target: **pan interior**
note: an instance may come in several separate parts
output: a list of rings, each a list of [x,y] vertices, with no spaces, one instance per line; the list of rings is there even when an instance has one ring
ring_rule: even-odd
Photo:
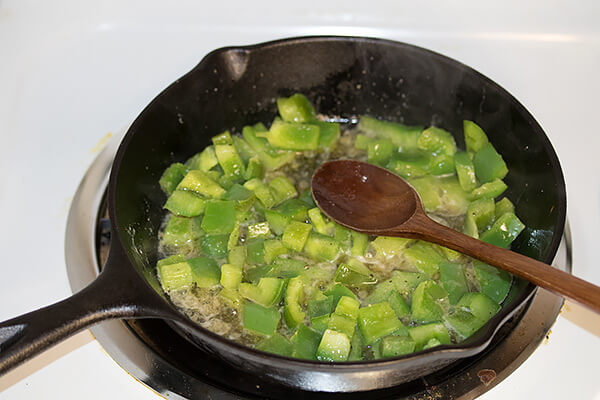
[[[414,46],[374,39],[314,37],[279,41],[250,47],[221,49],[209,54],[193,70],[166,89],[143,111],[130,128],[117,154],[111,179],[109,205],[115,232],[136,267],[158,293],[163,294],[153,271],[157,258],[157,236],[163,216],[162,206],[166,199],[157,183],[165,168],[173,162],[183,161],[209,144],[212,136],[227,129],[236,133],[246,124],[271,121],[276,113],[275,98],[303,92],[321,113],[343,120],[365,114],[403,123],[439,126],[453,133],[458,145],[464,148],[461,122],[465,119],[476,121],[485,131],[508,165],[510,173],[504,178],[509,188],[506,194],[515,204],[516,212],[528,227],[513,246],[514,250],[547,262],[552,260],[562,235],[566,204],[563,178],[557,158],[546,136],[530,114],[507,92],[475,71],[453,60]],[[516,280],[501,311],[485,329],[467,340],[463,345],[480,344],[490,339],[498,324],[531,294],[534,287],[523,280]]]

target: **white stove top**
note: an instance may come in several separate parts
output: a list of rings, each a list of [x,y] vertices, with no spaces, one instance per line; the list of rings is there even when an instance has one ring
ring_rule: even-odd
[[[453,1],[389,2],[373,0],[349,7],[349,3],[305,0],[297,2],[235,1],[206,4],[196,2],[122,1],[85,2],[71,1],[39,2],[0,0],[0,218],[4,226],[0,234],[2,261],[0,269],[0,321],[65,298],[71,294],[64,263],[64,232],[69,204],[83,174],[110,134],[121,131],[160,90],[193,67],[207,52],[225,45],[242,45],[296,35],[329,34],[375,36],[407,42],[435,50],[470,65],[505,87],[531,111],[549,136],[563,165],[568,193],[568,215],[573,233],[575,274],[600,286],[600,269],[595,256],[600,235],[600,186],[599,167],[600,135],[595,132],[598,105],[600,58],[600,2],[506,1],[489,6],[483,2]],[[484,399],[532,398],[563,399],[600,399],[596,359],[600,359],[600,318],[569,304],[555,325],[549,339],[511,376],[485,395]],[[156,395],[127,374],[105,354],[87,330],[1,378],[0,389],[2,398],[34,399],[51,398],[96,400],[109,398],[156,399]]]

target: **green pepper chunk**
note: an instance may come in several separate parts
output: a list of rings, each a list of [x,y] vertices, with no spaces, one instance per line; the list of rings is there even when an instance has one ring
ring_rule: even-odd
[[[317,150],[319,142],[320,129],[318,125],[286,122],[279,119],[275,119],[267,135],[268,140],[270,145],[276,148],[298,151],[309,150]]]
[[[512,275],[505,271],[501,270],[477,260],[473,260],[473,265],[475,274],[481,288],[481,292],[488,296],[499,304],[505,299],[510,289],[512,282]]]
[[[170,211],[174,214],[187,217],[195,217],[200,215],[205,211],[206,200],[192,191],[174,190],[167,200],[163,208],[164,208]]]
[[[211,145],[206,147],[202,152],[196,154],[186,161],[185,165],[190,169],[198,169],[207,172],[214,167],[218,165],[218,160],[215,151],[214,146]]]
[[[183,164],[179,163],[173,163],[166,169],[159,180],[159,184],[164,193],[169,197],[187,173],[188,169]]]
[[[284,291],[284,279],[264,277],[260,279],[257,285],[253,285],[250,283],[240,283],[238,286],[239,293],[244,297],[263,306],[268,307],[278,304]]]
[[[464,120],[463,125],[464,135],[466,147],[468,152],[474,153],[478,151],[489,142],[487,137],[485,133],[482,128],[472,121]]]
[[[448,302],[448,294],[444,288],[432,280],[428,280],[419,284],[412,295],[411,311],[413,320],[422,323],[440,321],[444,311],[444,303]]]
[[[439,322],[426,324],[408,328],[410,337],[415,341],[415,351],[422,350],[425,345],[433,338],[437,339],[442,344],[451,344],[448,330],[443,323]]]
[[[525,226],[514,213],[508,212],[500,216],[494,223],[490,229],[481,234],[480,239],[485,242],[504,248],[508,248],[510,245],[517,237],[521,233]]]
[[[289,97],[282,97],[277,99],[277,106],[279,114],[284,121],[300,123],[314,121],[316,116],[315,110],[311,102],[302,94],[296,93]]]
[[[465,270],[463,265],[454,263],[444,262],[439,267],[441,283],[448,294],[450,304],[456,304],[464,294],[468,292],[468,286],[465,274]]]
[[[193,254],[198,253],[200,247],[203,242],[201,224],[201,218],[198,217],[192,218],[181,217],[173,215],[170,218],[165,229],[162,241],[164,246],[170,249],[175,250],[179,253],[188,254]]]
[[[388,302],[382,302],[358,309],[358,324],[366,343],[371,344],[377,340],[392,333],[400,328],[402,324],[399,320],[394,311]]]
[[[367,148],[368,161],[371,163],[382,166],[386,165],[389,160],[394,152],[395,151],[393,143],[389,140],[383,139],[377,139],[379,140],[374,140],[368,143]]]
[[[387,336],[381,339],[381,356],[384,358],[396,357],[400,356],[414,352],[416,344],[414,340],[410,337],[394,336]]]
[[[290,340],[292,344],[292,352],[291,356],[293,357],[312,360],[316,359],[316,354],[321,338],[321,334],[303,324],[299,324],[296,331]]]
[[[226,192],[220,185],[210,178],[208,174],[200,170],[190,170],[177,186],[177,190],[190,190],[204,196],[218,199],[222,197]]]
[[[502,157],[495,149],[491,143],[488,143],[475,153],[473,160],[473,164],[475,168],[475,172],[478,179],[483,183],[490,182],[496,179],[503,179],[508,172],[507,166]]]
[[[207,203],[205,210],[204,217],[202,220],[202,229],[207,233],[213,235],[217,235],[231,233],[234,228],[236,220],[235,204],[234,201],[230,201],[212,200]]]
[[[333,362],[340,361],[346,361],[350,352],[350,340],[347,335],[327,328],[324,332],[316,354],[318,360],[321,361]]]
[[[312,225],[301,222],[293,221],[286,227],[282,237],[282,241],[283,245],[293,250],[298,252],[302,251],[312,229]]]
[[[456,151],[456,145],[453,136],[448,132],[440,128],[434,127],[430,127],[424,130],[423,130],[417,141],[417,144],[420,149],[428,152],[437,154],[442,153],[452,156]]]
[[[440,264],[446,261],[443,256],[439,254],[433,245],[429,243],[421,241],[417,241],[417,242],[405,250],[403,254],[404,258],[419,271],[424,273],[432,277],[438,273]]]
[[[288,327],[292,329],[297,327],[305,319],[305,314],[302,310],[300,304],[303,300],[304,293],[303,288],[303,281],[301,277],[296,277],[289,280],[285,293],[284,300],[284,319]]]
[[[468,153],[464,152],[458,152],[454,155],[455,167],[456,171],[459,182],[463,190],[469,192],[473,190],[477,187],[477,183],[474,165]]]
[[[246,302],[243,306],[242,310],[243,324],[244,328],[248,329],[257,333],[269,336],[275,333],[281,317],[280,313],[275,307],[267,307],[251,302]]]
[[[418,148],[417,141],[423,130],[423,127],[419,126],[410,126],[398,123],[378,120],[378,119],[366,116],[361,116],[358,125],[358,129],[366,133],[379,138],[388,139],[397,147],[399,152],[404,153],[413,153],[418,152]]]

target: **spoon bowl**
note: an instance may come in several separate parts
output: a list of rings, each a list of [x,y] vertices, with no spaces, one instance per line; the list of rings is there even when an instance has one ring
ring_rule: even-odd
[[[423,208],[420,198],[414,189],[405,181],[389,171],[371,164],[348,160],[340,160],[323,164],[314,174],[312,184],[312,193],[319,207],[329,216],[341,225],[360,232],[376,234],[381,231],[387,231],[404,223]]]
[[[484,242],[463,234],[436,222],[427,216],[417,192],[403,179],[387,170],[364,162],[349,160],[338,160],[325,163],[315,172],[312,182],[312,193],[318,207],[335,222],[359,232],[375,235],[414,238],[432,242],[455,250],[504,270],[560,295],[571,299],[600,314],[600,288],[592,284],[529,257]]]

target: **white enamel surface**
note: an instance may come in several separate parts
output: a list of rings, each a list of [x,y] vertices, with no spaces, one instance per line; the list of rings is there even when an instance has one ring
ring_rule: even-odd
[[[509,1],[497,2],[443,1],[372,1],[359,3],[302,1],[296,2],[239,1],[202,3],[193,1],[85,2],[56,0],[51,2],[0,1],[0,219],[4,227],[0,232],[1,273],[0,286],[0,321],[70,296],[63,254],[64,231],[69,204],[78,183],[108,134],[121,131],[161,89],[194,66],[210,50],[226,45],[248,44],[294,35],[321,34],[367,35],[394,39],[430,48],[474,67],[506,88],[530,110],[549,135],[562,163],[568,190],[568,213],[573,233],[575,274],[600,285],[600,269],[596,258],[600,226],[600,183],[598,161],[600,138],[597,128],[600,58],[600,3],[592,1]],[[483,399],[534,398],[559,399],[600,399],[596,359],[600,359],[600,319],[571,305],[554,327],[550,338],[514,374],[484,395]],[[141,385],[116,365],[86,331],[0,379],[0,397],[15,399],[63,398],[92,400],[109,398],[154,399],[158,396]]]

